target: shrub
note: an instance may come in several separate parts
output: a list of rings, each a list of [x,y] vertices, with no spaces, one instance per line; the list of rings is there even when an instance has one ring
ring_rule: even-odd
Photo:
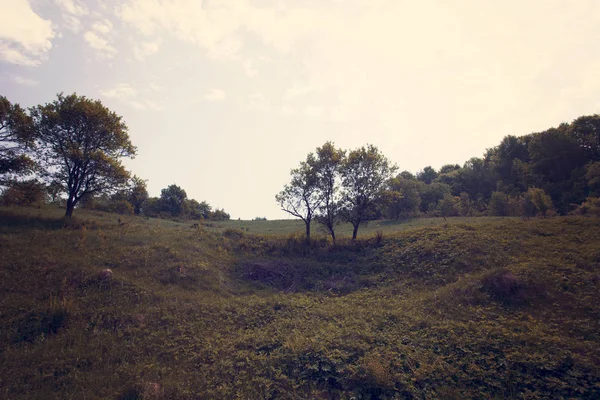
[[[585,202],[584,202],[573,211],[573,214],[580,215],[588,215],[600,217],[600,197],[588,197]]]
[[[35,180],[27,180],[29,181],[14,182],[2,193],[2,203],[5,205],[15,205],[19,206],[30,205],[39,205],[45,203],[46,197],[46,190],[44,185]]]
[[[482,282],[482,290],[491,296],[495,300],[508,304],[513,304],[522,303],[524,300],[524,285],[517,277],[507,270],[500,270],[491,273],[483,277]]]

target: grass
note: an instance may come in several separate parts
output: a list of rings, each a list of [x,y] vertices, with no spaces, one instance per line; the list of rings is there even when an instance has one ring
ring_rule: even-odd
[[[419,218],[404,220],[388,220],[370,221],[360,226],[359,231],[359,236],[370,236],[379,231],[388,234],[399,232],[409,229],[447,224],[461,224],[465,223],[476,224],[497,220],[500,217],[452,217],[445,220],[442,218]],[[263,221],[245,220],[213,221],[205,223],[206,228],[215,231],[221,232],[227,229],[238,229],[253,234],[281,235],[296,234],[303,235],[305,231],[305,225],[300,219],[287,219],[285,220],[273,220]],[[352,236],[352,225],[348,223],[343,223],[336,227],[336,236],[348,238]],[[313,234],[317,236],[327,235],[326,230],[320,225],[314,222],[311,225]]]
[[[75,221],[65,225],[58,209],[0,209],[0,216],[0,398],[241,399],[527,398],[597,398],[600,393],[600,248],[599,219],[569,217],[523,221],[516,219],[479,219],[417,220],[402,224],[386,222],[368,228],[356,243],[342,237],[334,247],[325,237],[307,244],[289,229],[291,222],[265,221],[217,223],[212,227],[191,228],[189,224],[133,217],[119,225],[115,214],[77,213]],[[100,272],[110,267],[113,279],[101,279]]]

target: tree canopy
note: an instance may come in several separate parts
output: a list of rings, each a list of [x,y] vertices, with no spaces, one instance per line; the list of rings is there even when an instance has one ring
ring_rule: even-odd
[[[114,190],[126,184],[129,176],[121,162],[122,157],[135,157],[136,149],[131,143],[126,126],[121,117],[108,109],[99,101],[74,94],[66,96],[59,94],[54,102],[35,107],[31,111],[36,139],[38,157],[46,169],[46,175],[52,181],[61,183],[67,195],[66,216],[70,217],[77,203],[85,196]]]

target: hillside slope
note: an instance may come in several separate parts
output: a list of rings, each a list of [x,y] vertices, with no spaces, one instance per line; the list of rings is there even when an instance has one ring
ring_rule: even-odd
[[[42,212],[1,209],[0,222],[0,397],[10,399],[47,398],[196,399],[262,399],[510,398],[597,398],[600,394],[600,255],[599,220],[569,217],[527,221],[499,220],[473,224],[449,224],[331,245],[324,238],[307,245],[293,236],[255,236],[233,228],[219,233],[163,221],[133,218],[119,223],[116,216],[90,214],[68,223]],[[99,274],[105,268],[112,269],[112,278]]]

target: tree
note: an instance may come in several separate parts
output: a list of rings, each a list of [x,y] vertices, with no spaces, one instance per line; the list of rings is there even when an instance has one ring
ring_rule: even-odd
[[[127,200],[132,206],[135,214],[137,215],[141,214],[143,206],[148,201],[149,195],[147,189],[147,181],[142,179],[139,177],[134,175],[131,179],[129,183],[129,187],[127,193]]]
[[[535,207],[540,214],[545,218],[548,211],[553,209],[552,199],[545,193],[543,189],[537,188],[530,188],[527,192],[528,197]]]
[[[0,96],[0,176],[25,174],[33,168],[34,164],[32,160],[25,154],[25,150],[33,145],[33,131],[30,117],[25,112],[18,104],[11,104],[6,97]],[[3,178],[0,183],[7,183]]]
[[[459,202],[460,214],[463,216],[471,216],[473,213],[473,202],[470,198],[467,192],[461,192],[459,198]]]
[[[591,116],[583,116],[576,119],[566,128],[566,132],[570,137],[574,138],[579,146],[591,155],[592,159],[595,161],[600,161],[600,114],[596,114]]]
[[[491,216],[508,216],[510,212],[509,207],[509,201],[508,197],[505,193],[494,191],[491,196],[488,208],[488,214]]]
[[[437,178],[438,174],[435,170],[435,169],[430,166],[426,166],[421,172],[417,173],[417,178],[427,184],[429,184],[434,180]]]
[[[161,190],[160,203],[160,210],[169,213],[173,216],[180,216],[184,211],[185,204],[187,199],[187,194],[185,190],[175,184],[171,184],[166,188]]]
[[[335,234],[335,227],[338,221],[338,215],[339,201],[338,197],[339,191],[339,170],[345,156],[345,151],[336,148],[332,142],[326,142],[324,145],[316,150],[316,157],[309,157],[309,161],[312,163],[311,167],[313,168],[316,175],[318,190],[318,195],[321,201],[316,217],[316,221],[324,225],[330,234],[334,243],[336,239]]]
[[[311,222],[323,200],[319,194],[318,177],[311,165],[316,162],[310,153],[305,162],[301,162],[300,167],[292,170],[291,173],[292,178],[290,183],[286,185],[282,191],[276,195],[276,200],[282,210],[293,216],[301,219],[305,223],[306,233],[306,239],[310,241],[311,226]]]
[[[460,215],[459,204],[460,198],[451,195],[450,193],[446,193],[443,197],[438,203],[438,207],[441,214],[444,218],[456,216]]]
[[[124,157],[134,158],[137,150],[130,141],[126,126],[121,117],[102,105],[100,101],[73,94],[68,96],[59,94],[54,102],[31,109],[39,156],[46,169],[48,179],[62,183],[67,191],[66,216],[71,217],[74,209],[83,196],[111,191],[126,184],[129,174],[119,160]]]
[[[389,181],[389,187],[392,193],[390,204],[388,208],[388,213],[389,217],[396,219],[414,216],[418,214],[421,202],[420,191],[421,187],[425,185],[421,182],[414,179],[405,179],[401,173]]]
[[[387,183],[393,173],[397,170],[397,166],[392,166],[387,158],[374,145],[368,145],[349,152],[340,169],[342,180],[342,217],[354,226],[352,240],[356,239],[360,224],[368,218],[369,213],[373,211],[378,202],[385,198]]]

